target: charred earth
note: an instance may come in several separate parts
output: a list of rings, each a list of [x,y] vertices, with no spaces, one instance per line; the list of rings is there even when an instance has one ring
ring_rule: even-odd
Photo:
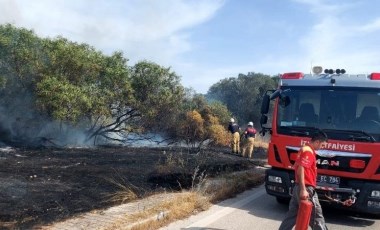
[[[187,149],[173,148],[135,148],[117,147],[75,148],[61,149],[55,148],[33,149],[18,149],[5,147],[0,150],[0,229],[27,229],[65,219],[84,212],[98,209],[102,209],[129,201],[113,199],[115,194],[127,189],[133,192],[138,199],[161,191],[185,189],[197,183],[193,174],[202,173],[210,177],[214,177],[222,173],[245,170],[254,166],[253,162],[238,156],[227,154],[227,149],[209,149],[196,154],[190,153]]]

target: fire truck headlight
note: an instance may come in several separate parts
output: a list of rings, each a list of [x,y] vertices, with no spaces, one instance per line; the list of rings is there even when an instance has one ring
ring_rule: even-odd
[[[269,182],[278,183],[282,183],[282,178],[281,177],[273,176],[268,176],[268,180]]]
[[[373,190],[371,193],[371,197],[373,197],[380,198],[380,191],[376,190]]]

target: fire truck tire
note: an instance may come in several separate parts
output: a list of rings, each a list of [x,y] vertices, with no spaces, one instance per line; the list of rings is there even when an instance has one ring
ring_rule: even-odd
[[[278,197],[276,197],[276,201],[281,204],[284,204],[288,205],[290,201],[290,198]]]

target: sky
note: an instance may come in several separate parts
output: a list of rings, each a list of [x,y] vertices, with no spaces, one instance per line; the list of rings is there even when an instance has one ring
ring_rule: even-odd
[[[33,30],[38,36],[53,38],[61,36],[78,43],[86,43],[108,55],[121,50],[129,61],[127,65],[131,66],[139,61],[146,60],[154,62],[164,67],[169,67],[181,77],[181,84],[188,88],[192,88],[199,93],[207,93],[209,87],[223,79],[253,72],[271,75],[287,72],[302,72],[309,73],[312,66],[318,65],[331,69],[343,68],[349,73],[355,74],[362,73],[380,72],[380,16],[378,12],[380,1],[368,0],[0,0],[0,24],[10,23],[15,26]]]

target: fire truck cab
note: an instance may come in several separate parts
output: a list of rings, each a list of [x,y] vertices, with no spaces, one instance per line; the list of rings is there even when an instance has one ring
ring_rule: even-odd
[[[261,110],[262,116],[260,121],[263,135],[269,132],[271,136],[268,151],[268,163],[271,167],[266,171],[265,186],[268,194],[276,197],[280,203],[290,199],[295,180],[293,167],[300,147],[310,140],[310,135],[314,132],[321,130],[327,134],[329,141],[325,147],[317,151],[318,184],[316,189],[321,203],[328,204],[365,213],[380,214],[380,119],[379,115],[380,107],[380,73],[362,74],[348,74],[342,69],[327,69],[323,71],[322,67],[313,67],[313,73],[307,74],[300,72],[285,73],[280,76],[278,89],[268,90],[264,96]],[[354,204],[349,207],[340,204],[347,199],[353,200]],[[267,122],[271,118],[271,125]]]

